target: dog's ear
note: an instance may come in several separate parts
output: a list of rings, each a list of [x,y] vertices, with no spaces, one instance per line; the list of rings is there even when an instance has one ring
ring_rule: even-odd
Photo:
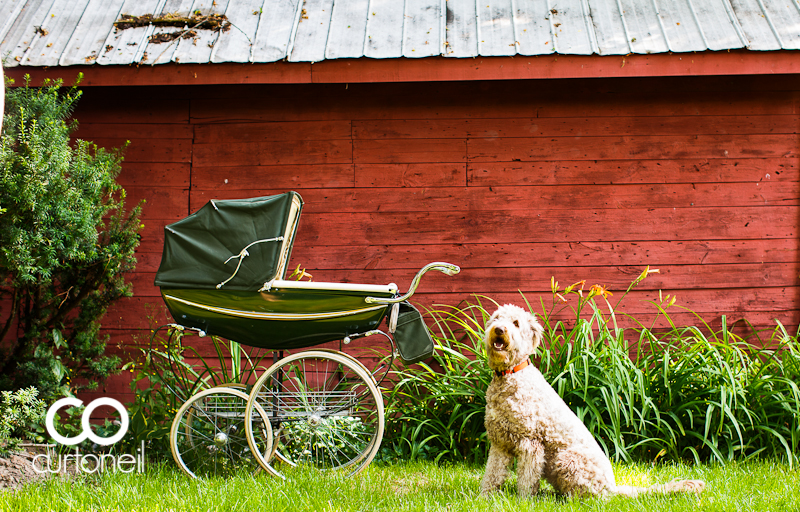
[[[530,326],[533,333],[532,346],[531,353],[533,353],[541,343],[542,339],[543,329],[536,319],[535,315],[531,313],[529,317]]]

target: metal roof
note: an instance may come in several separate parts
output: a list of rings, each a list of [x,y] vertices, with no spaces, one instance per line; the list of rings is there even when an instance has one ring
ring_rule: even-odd
[[[178,63],[269,62],[285,60],[296,62],[316,62],[328,59],[369,57],[374,58],[465,57],[564,54],[587,55],[614,55],[737,49],[763,50],[800,49],[800,0],[337,0],[0,0],[0,52],[5,66],[33,66],[110,65]],[[197,28],[195,36],[159,43],[148,40],[153,34],[187,31],[193,28],[143,26],[118,30],[113,24],[123,14],[196,13],[225,15],[232,25],[222,32]]]

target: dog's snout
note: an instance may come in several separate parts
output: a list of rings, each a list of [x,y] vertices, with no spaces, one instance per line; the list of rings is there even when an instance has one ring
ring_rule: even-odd
[[[495,327],[494,330],[495,335],[499,336],[503,336],[505,332],[505,330],[503,327],[497,326],[499,327]]]

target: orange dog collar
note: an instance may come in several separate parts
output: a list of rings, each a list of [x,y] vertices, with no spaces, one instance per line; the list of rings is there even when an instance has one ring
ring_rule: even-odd
[[[520,371],[527,367],[530,363],[528,358],[518,365],[510,369],[502,371],[495,370],[495,374],[500,377],[512,374]]]

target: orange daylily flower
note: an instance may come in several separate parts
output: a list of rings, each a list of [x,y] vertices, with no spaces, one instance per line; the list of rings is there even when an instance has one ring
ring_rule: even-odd
[[[609,296],[613,295],[613,293],[607,290],[605,285],[592,285],[589,290],[589,296],[590,298],[594,296],[601,295],[605,298]]]

